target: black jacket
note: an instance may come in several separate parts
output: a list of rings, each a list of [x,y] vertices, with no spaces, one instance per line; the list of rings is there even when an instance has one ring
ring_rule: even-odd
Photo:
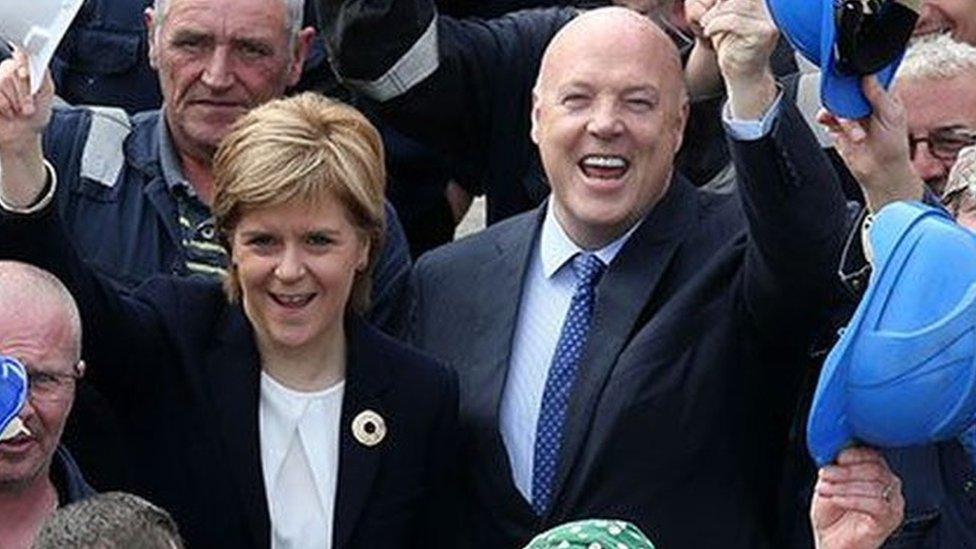
[[[260,362],[251,327],[240,306],[229,305],[218,283],[168,277],[153,278],[130,296],[121,293],[80,261],[65,237],[57,215],[50,209],[34,217],[8,216],[0,218],[1,258],[27,261],[53,272],[67,285],[78,302],[82,316],[84,357],[93,365],[88,375],[117,411],[137,470],[136,492],[171,512],[190,547],[269,547],[270,522],[260,462],[258,421]],[[432,360],[387,337],[354,316],[346,320],[348,364],[341,420],[340,457],[334,520],[334,547],[407,547],[437,545],[428,537],[444,531],[425,522],[437,519],[451,476],[457,403],[457,378]],[[384,417],[389,432],[383,442],[371,448],[356,442],[350,426],[354,417],[368,408]]]

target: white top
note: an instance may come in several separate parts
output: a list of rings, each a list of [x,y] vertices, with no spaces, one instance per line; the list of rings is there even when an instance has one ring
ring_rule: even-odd
[[[305,393],[286,388],[262,371],[261,379],[259,409],[259,431],[263,474],[270,515],[273,549],[292,549],[303,548],[328,549],[332,547],[335,497],[339,462],[339,441],[341,410],[344,391],[344,380],[323,391]]]
[[[542,226],[540,236],[531,255],[518,313],[506,383],[501,399],[500,418],[500,430],[510,461],[514,483],[525,499],[531,503],[534,451],[537,423],[547,375],[578,280],[568,263],[578,253],[586,252],[572,241],[556,219],[550,201]],[[608,267],[641,222],[638,222],[626,233],[603,248],[591,252]]]

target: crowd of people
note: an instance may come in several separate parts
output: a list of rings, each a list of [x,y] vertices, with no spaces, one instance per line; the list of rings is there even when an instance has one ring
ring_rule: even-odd
[[[976,546],[976,437],[973,432],[911,448],[849,447],[819,469],[808,456],[803,432],[820,365],[868,284],[872,254],[866,238],[874,215],[896,201],[923,201],[976,228],[976,1],[921,0],[915,32],[890,91],[866,76],[862,91],[873,112],[862,120],[846,120],[806,100],[819,77],[776,27],[764,0],[627,0],[604,6],[492,0],[466,4],[417,0],[86,0],[34,94],[25,51],[13,46],[0,64],[0,358],[27,372],[26,401],[0,439],[0,547],[547,548],[816,547],[820,549]],[[486,196],[487,228],[451,243],[451,232],[476,195]]]

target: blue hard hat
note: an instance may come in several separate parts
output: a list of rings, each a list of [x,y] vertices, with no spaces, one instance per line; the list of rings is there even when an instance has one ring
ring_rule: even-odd
[[[861,90],[861,77],[875,73],[882,86],[887,87],[894,76],[912,32],[918,14],[895,0],[766,0],[769,10],[777,26],[794,48],[821,70],[821,101],[826,108],[839,117],[854,119],[870,116],[871,107]],[[864,13],[866,4],[873,10],[870,14]]]
[[[0,434],[4,431],[9,423],[19,414],[26,401],[28,389],[28,380],[26,370],[20,362],[13,358],[0,355]]]
[[[874,256],[874,267],[867,290],[845,331],[826,359],[816,390],[807,427],[808,447],[819,467],[832,462],[843,448],[855,441],[878,447],[900,447],[924,444],[954,438],[976,422],[976,235],[957,225],[944,211],[917,203],[893,203],[880,210],[868,232]]]

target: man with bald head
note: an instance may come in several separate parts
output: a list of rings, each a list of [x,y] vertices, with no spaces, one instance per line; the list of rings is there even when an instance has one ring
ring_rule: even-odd
[[[698,191],[673,168],[689,109],[676,47],[649,19],[619,7],[584,12],[561,29],[545,51],[532,99],[531,129],[552,194],[542,206],[423,256],[414,271],[413,341],[458,370],[460,379],[464,453],[462,483],[463,547],[514,547],[552,525],[582,518],[616,518],[633,522],[661,547],[761,547],[772,545],[773,491],[805,352],[831,294],[834,269],[847,227],[845,207],[832,172],[801,117],[778,90],[768,64],[777,36],[761,0],[727,0],[712,7],[700,20],[715,49],[730,99],[724,111],[743,200]]]
[[[18,416],[21,426],[0,441],[0,547],[18,549],[30,547],[43,522],[59,507],[90,496],[93,492],[83,479],[77,465],[59,442],[74,399],[75,381],[84,374],[84,364],[81,360],[81,327],[79,313],[71,295],[53,275],[29,265],[0,260],[0,355],[13,358],[23,364],[28,374],[29,386],[28,398]]]

